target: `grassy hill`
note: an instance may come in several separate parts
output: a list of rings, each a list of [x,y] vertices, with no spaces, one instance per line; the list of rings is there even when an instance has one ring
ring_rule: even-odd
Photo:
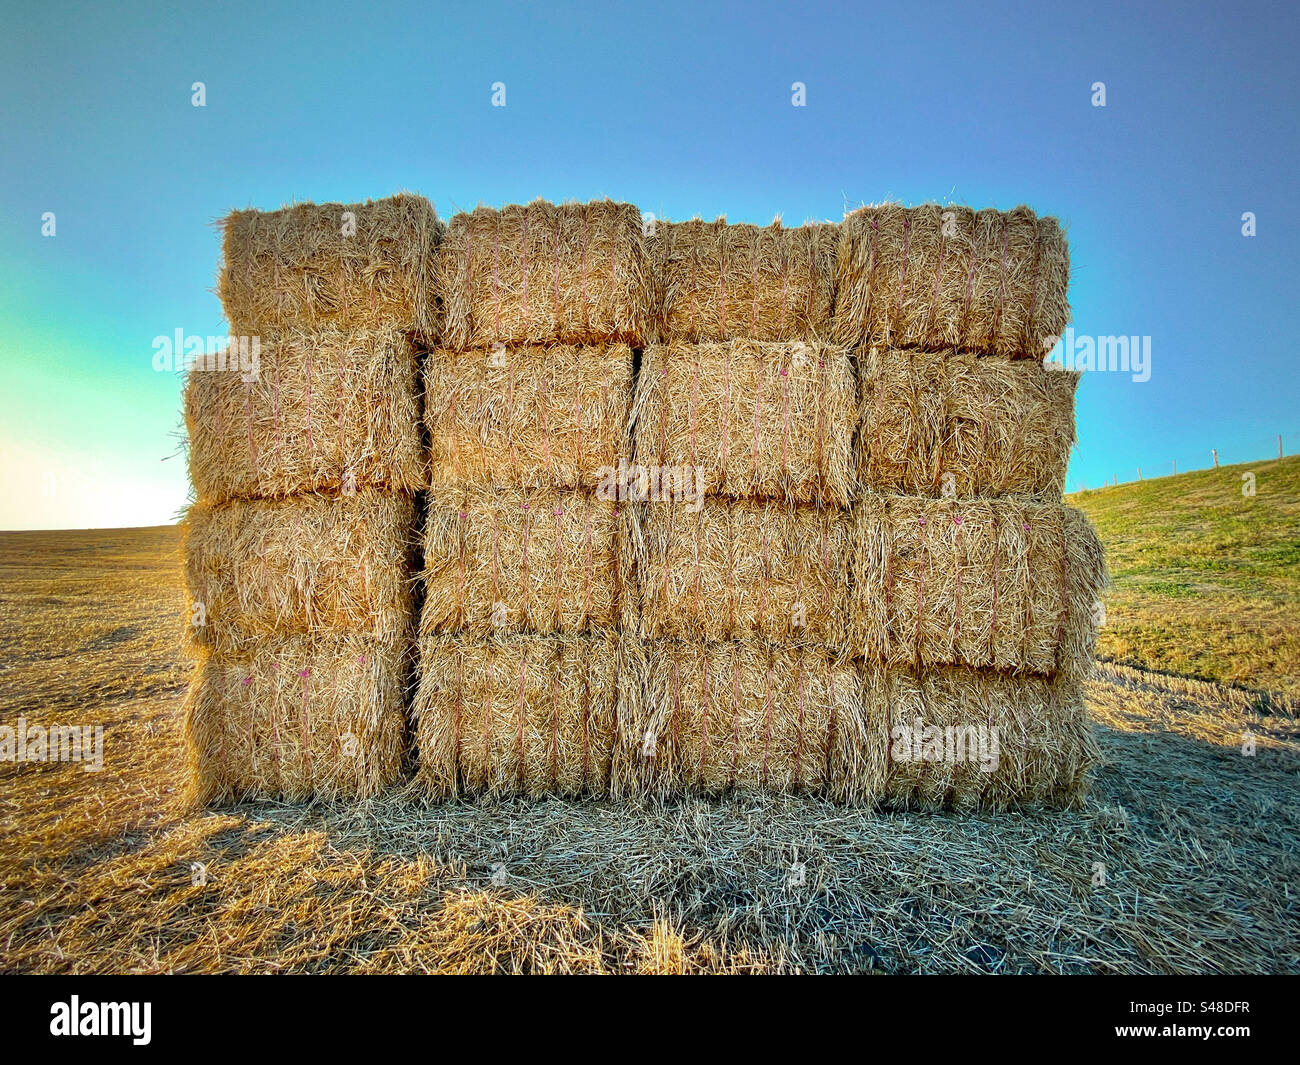
[[[1068,499],[1091,517],[1105,545],[1114,586],[1106,601],[1107,617],[1099,641],[1099,656],[1125,664],[1294,696],[1300,694],[1300,455],[1282,459],[1230,466],[1078,493]],[[1243,494],[1244,474],[1254,474],[1254,496]]]

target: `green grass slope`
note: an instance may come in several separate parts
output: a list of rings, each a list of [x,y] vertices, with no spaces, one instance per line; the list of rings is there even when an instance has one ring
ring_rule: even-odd
[[[1073,494],[1067,500],[1088,514],[1105,544],[1114,586],[1106,600],[1106,622],[1101,631],[1098,655],[1121,663],[1293,696],[1300,694],[1300,455],[1282,459],[1230,466]],[[1254,495],[1243,494],[1247,474],[1253,474]]]

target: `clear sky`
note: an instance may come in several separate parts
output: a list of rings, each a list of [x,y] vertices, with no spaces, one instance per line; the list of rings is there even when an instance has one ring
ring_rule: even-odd
[[[406,189],[426,194],[444,216],[476,204],[616,197],[665,219],[726,214],[733,221],[836,219],[861,201],[953,202],[1009,208],[1023,202],[1067,224],[1073,263],[1071,295],[1077,334],[1150,336],[1151,379],[1095,372],[1081,382],[1071,486],[1208,464],[1214,446],[1224,462],[1268,456],[1284,432],[1288,454],[1300,444],[1295,367],[1300,235],[1300,15],[1295,4],[710,4],[435,4],[245,3],[145,5],[7,4],[0,52],[0,528],[96,527],[170,522],[187,499],[180,445],[180,377],[152,370],[155,335],[225,333],[213,282],[219,247],[213,221],[234,207],[274,208],[293,199],[353,201]],[[507,107],[491,107],[491,85],[505,82]],[[193,82],[206,83],[206,107],[191,106]],[[806,107],[791,106],[793,82],[806,84]],[[1242,214],[1254,212],[1258,234],[1242,236]],[[1105,82],[1106,107],[1093,107],[1093,83]],[[43,213],[55,212],[56,235],[42,236]]]

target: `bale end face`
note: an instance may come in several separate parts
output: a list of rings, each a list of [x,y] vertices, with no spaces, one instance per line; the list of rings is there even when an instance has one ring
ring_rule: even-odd
[[[354,637],[274,639],[234,655],[206,654],[191,683],[186,703],[186,732],[194,800],[205,804],[246,797],[298,801],[310,798],[370,798],[396,786],[403,774],[406,753],[404,702],[406,654],[403,643],[378,643]]]
[[[330,328],[278,330],[258,339],[256,360],[247,360],[248,370],[204,364],[188,371],[185,404],[191,478],[201,500],[214,503],[236,498],[276,498],[317,491],[354,491],[374,486],[412,493],[427,486],[428,470],[419,432],[418,359],[407,332],[394,328],[346,330]]]
[[[641,693],[623,726],[618,775],[629,794],[714,794],[733,790],[809,792],[844,801],[872,801],[883,783],[882,764],[867,741],[861,702],[861,675],[849,662],[818,651],[746,642],[701,643],[669,640],[648,643],[631,659],[627,684]]]
[[[884,802],[902,808],[1003,809],[1018,806],[1076,806],[1086,794],[1089,770],[1098,758],[1092,724],[1082,700],[1080,686],[1075,678],[1019,678],[992,671],[937,667],[917,671],[868,665],[865,671],[864,702],[872,742],[888,753]]]
[[[847,350],[820,343],[735,341],[724,343],[655,345],[646,351],[638,377],[634,417],[635,464],[647,470],[685,471],[701,491],[735,497],[765,497],[846,507],[854,493],[851,443],[856,412],[853,368]]]
[[[529,488],[554,487],[595,489],[627,454],[634,354],[625,344],[602,346],[530,346],[457,352],[440,347],[427,355],[424,372],[425,420],[430,442],[432,481],[435,493],[469,484]]]
[[[617,640],[610,638],[523,636],[480,639],[444,635],[420,640],[420,679],[414,702],[415,734],[420,763],[419,778],[425,794],[440,800],[464,794],[515,795],[608,795],[616,732]]]
[[[237,210],[221,221],[223,257],[218,276],[218,292],[228,319],[237,329],[261,332],[287,326],[314,329],[326,324],[379,328],[396,325],[426,338],[436,336],[439,326],[432,282],[432,257],[446,229],[424,197],[404,193],[385,199],[353,204],[295,204],[273,212]]]
[[[834,224],[814,224],[785,229],[778,221],[766,227],[747,224],[730,225],[722,218],[712,222],[697,220],[676,223],[657,221],[648,243],[657,278],[658,339],[694,343],[746,338],[761,341],[814,341],[828,335],[834,298],[835,260],[840,228]]]
[[[444,345],[458,349],[524,344],[589,344],[622,343],[641,348],[650,332],[652,292],[641,213],[634,205],[609,201],[555,205],[539,199],[528,205],[512,205],[498,210],[482,207],[453,217],[437,258],[436,274],[445,312]]]
[[[832,335],[841,344],[938,349],[960,348],[971,352],[1042,360],[1068,322],[1069,255],[1062,229],[1055,218],[1040,218],[1026,206],[1007,212],[930,204],[913,208],[887,203],[853,211],[843,220],[837,258],[837,292]]]

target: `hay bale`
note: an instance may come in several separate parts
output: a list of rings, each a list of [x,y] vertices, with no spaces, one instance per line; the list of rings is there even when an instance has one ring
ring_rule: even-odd
[[[1076,676],[1090,671],[1095,638],[1094,607],[1107,579],[1102,547],[1084,515],[1063,505],[1014,500],[939,500],[870,494],[862,497],[855,508],[855,542],[850,600],[850,645],[868,661],[897,666],[956,664],[1035,674],[1069,673]]]
[[[613,468],[628,452],[628,423],[631,411],[633,356],[626,344],[584,347],[562,345],[456,352],[439,347],[425,359],[425,420],[430,442],[432,482],[435,489],[469,483],[540,487],[596,488],[605,468]]]
[[[476,639],[448,635],[420,640],[420,679],[414,702],[415,741],[419,756],[418,778],[428,796],[443,799],[469,793],[543,795],[607,795],[616,730],[617,638],[529,635]]]
[[[286,499],[193,505],[184,522],[185,568],[193,609],[201,603],[204,624],[190,628],[196,643],[229,652],[273,637],[324,632],[382,640],[408,635],[413,615],[411,579],[414,543],[414,505],[412,497],[368,488],[353,495],[307,494]]]
[[[423,575],[425,597],[420,626],[420,636],[456,632],[485,636],[524,632],[573,634],[614,630],[619,624],[624,601],[620,566],[627,534],[627,509],[582,490],[468,486],[435,494],[430,503],[424,540],[425,568]]]
[[[872,800],[883,783],[883,749],[869,744],[861,702],[861,675],[850,661],[813,649],[749,642],[704,643],[667,640],[649,643],[630,659],[623,685],[640,688],[639,713],[630,713],[620,732],[632,741],[619,746],[617,774],[622,792],[660,795],[741,790],[816,793],[843,801]]]
[[[353,204],[294,204],[269,213],[250,209],[234,211],[221,221],[223,257],[218,276],[218,292],[229,321],[237,332],[260,333],[288,326],[315,328],[326,323],[354,328],[399,326],[429,338],[438,332],[432,284],[432,256],[446,229],[425,197],[403,193],[389,198]],[[347,232],[349,212],[356,231]]]
[[[702,640],[757,639],[842,648],[847,641],[848,599],[844,592],[851,551],[852,522],[847,512],[771,501],[732,500],[708,502],[695,513],[679,505],[641,504],[631,531],[630,547],[639,595],[640,633],[646,637],[673,637]]]
[[[646,350],[638,376],[635,406],[634,457],[638,466],[687,467],[700,477],[707,491],[730,496],[759,496],[847,505],[852,494],[851,443],[856,414],[853,367],[845,349],[824,344],[776,343],[737,340],[724,343],[656,345]]]
[[[505,344],[599,344],[615,342],[641,347],[650,323],[650,281],[641,216],[636,206],[607,200],[557,205],[539,199],[528,205],[510,205],[499,210],[483,207],[453,216],[436,260],[437,283],[445,313],[444,345],[459,349]]]
[[[1019,804],[1077,805],[1087,791],[1087,772],[1097,759],[1097,745],[1076,678],[1021,677],[957,667],[932,667],[918,671],[868,664],[864,671],[864,703],[871,742],[889,750],[884,799],[899,807],[1000,809]]]
[[[1079,373],[1051,370],[1032,360],[1009,360],[955,352],[932,353],[890,350],[859,353],[859,419],[854,451],[858,484],[875,491],[952,498],[1019,495],[1059,501],[1075,436],[1074,399]]]
[[[239,373],[191,370],[186,381],[185,402],[191,478],[200,498],[214,503],[238,497],[278,497],[313,491],[355,489],[376,486],[413,492],[426,486],[428,475],[419,430],[418,360],[408,334],[396,328],[345,330],[326,327],[316,330],[282,330],[263,336],[256,378],[245,381]]]
[[[777,220],[765,228],[750,224],[728,225],[724,217],[713,221],[657,222],[648,243],[658,282],[659,339],[693,342],[745,339],[768,341],[811,340],[828,335],[834,298],[835,265],[840,228],[834,224],[812,224],[786,229]]]
[[[889,204],[858,209],[844,218],[838,252],[836,299],[832,336],[840,343],[935,349],[961,348],[976,353],[1043,359],[1050,348],[1047,339],[1061,335],[1068,321],[1069,255],[1063,231],[1055,218],[1040,218],[1023,205],[1009,212],[930,204],[912,208]]]
[[[297,800],[309,798],[369,798],[398,783],[405,763],[404,696],[407,652],[404,641],[375,641],[347,635],[276,638],[246,646],[238,654],[204,654],[191,684],[185,710],[187,746],[195,798],[204,803],[242,797]]]

